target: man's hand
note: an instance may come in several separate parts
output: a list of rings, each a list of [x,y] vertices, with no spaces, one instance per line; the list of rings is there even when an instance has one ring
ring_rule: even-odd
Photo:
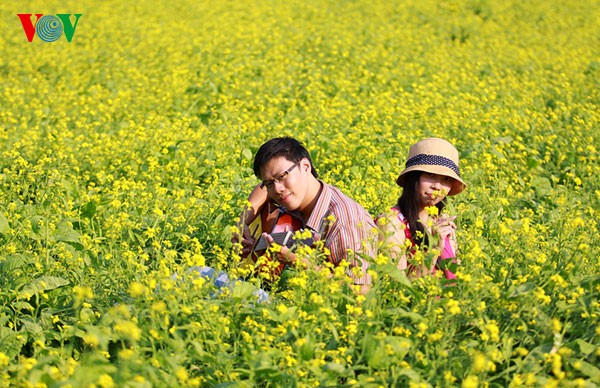
[[[296,260],[295,254],[286,246],[281,246],[280,250],[275,253],[277,260],[284,263],[289,264],[294,264]],[[269,234],[263,232],[262,236],[265,240],[267,244],[267,251],[271,247],[274,242],[273,237]]]
[[[232,243],[235,244],[239,243],[242,245],[242,249],[241,256],[246,257],[250,254],[255,244],[256,240],[252,236],[249,229],[248,225],[243,224],[243,227],[241,239],[239,233],[234,233],[232,239]]]

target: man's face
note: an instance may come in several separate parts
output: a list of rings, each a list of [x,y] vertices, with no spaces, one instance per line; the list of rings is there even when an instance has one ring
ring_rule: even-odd
[[[269,197],[276,202],[290,211],[301,210],[307,204],[304,204],[308,185],[308,175],[311,175],[310,164],[307,159],[303,159],[295,163],[283,157],[272,159],[261,168],[262,187],[267,191]]]

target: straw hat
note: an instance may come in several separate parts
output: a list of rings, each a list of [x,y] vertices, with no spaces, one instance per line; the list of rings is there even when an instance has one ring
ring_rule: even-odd
[[[457,149],[450,143],[444,139],[436,138],[428,138],[418,142],[411,146],[405,168],[401,173],[397,179],[397,184],[403,187],[405,179],[405,174],[411,171],[422,171],[451,177],[455,179],[452,187],[448,195],[455,195],[463,191],[466,186],[465,182],[460,178],[459,163],[459,155]]]

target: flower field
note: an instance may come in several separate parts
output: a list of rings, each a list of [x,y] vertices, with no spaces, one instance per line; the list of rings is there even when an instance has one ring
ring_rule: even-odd
[[[0,2],[0,387],[385,387],[389,386],[536,387],[594,387],[600,385],[600,227],[600,108],[600,10],[596,1],[516,0],[381,1],[331,0],[78,2],[68,1]],[[457,216],[460,265],[457,284],[444,288],[437,276],[410,280],[395,268],[384,245],[371,263],[374,286],[366,296],[356,296],[340,267],[330,280],[328,271],[292,270],[284,286],[271,292],[267,303],[256,297],[260,279],[237,283],[239,257],[231,242],[232,229],[251,189],[259,182],[251,171],[254,152],[268,138],[285,135],[295,136],[308,147],[321,178],[343,190],[376,217],[394,204],[401,193],[395,182],[411,144],[427,136],[445,137],[459,149],[466,192],[449,199],[448,210]],[[36,35],[29,43],[18,13],[81,14],[72,38],[46,43]],[[209,280],[194,270],[206,264],[229,275]],[[306,248],[303,253],[313,261],[322,260],[323,251]]]

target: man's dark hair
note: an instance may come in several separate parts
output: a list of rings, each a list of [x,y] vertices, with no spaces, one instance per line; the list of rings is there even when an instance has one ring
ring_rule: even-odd
[[[255,155],[253,169],[256,176],[261,180],[260,172],[261,168],[275,158],[283,157],[292,162],[298,162],[304,158],[308,159],[311,165],[311,172],[314,177],[318,179],[318,175],[314,167],[308,151],[300,142],[293,138],[289,137],[282,137],[269,140],[260,147]]]

